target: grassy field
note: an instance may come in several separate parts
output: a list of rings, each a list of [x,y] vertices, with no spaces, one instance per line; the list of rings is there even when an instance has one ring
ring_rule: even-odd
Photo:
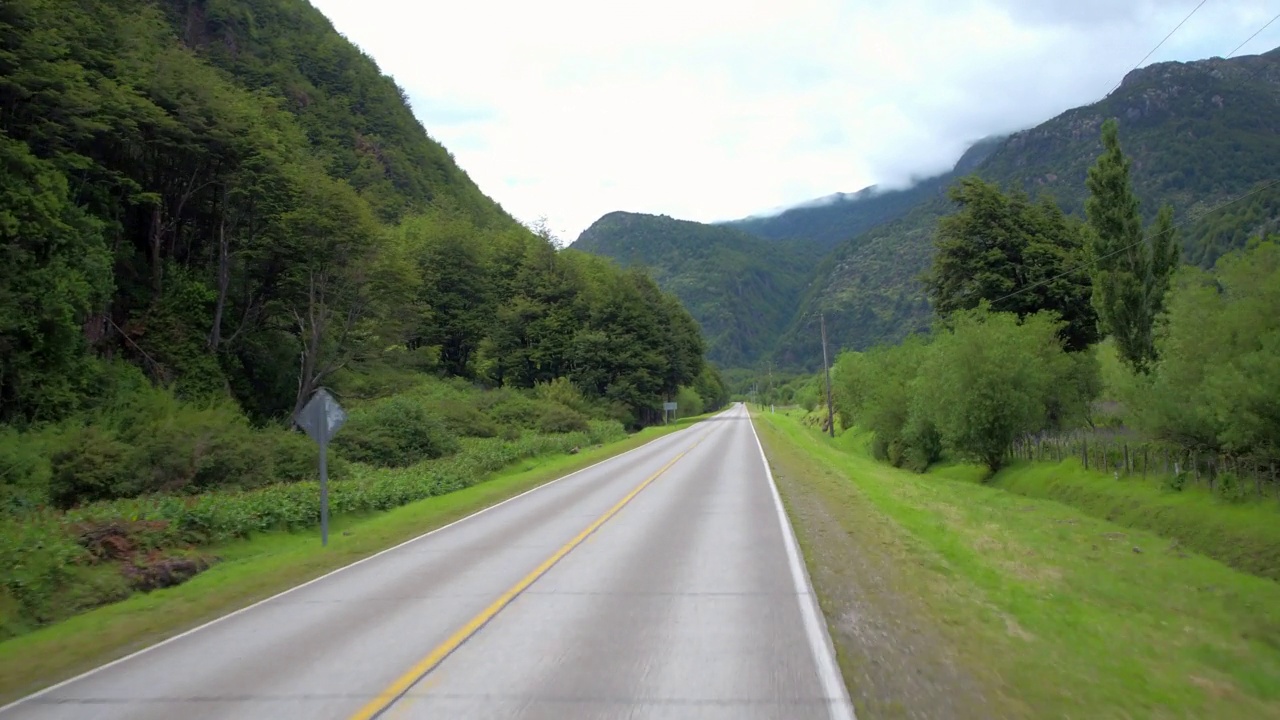
[[[942,648],[933,654],[964,669],[964,683],[975,686],[966,704],[944,707],[944,714],[961,717],[1150,718],[1280,718],[1280,584],[1241,572],[1147,531],[1127,529],[1059,503],[936,475],[921,476],[876,463],[864,452],[865,439],[848,433],[832,440],[801,424],[797,418],[758,413],[758,427],[775,470],[791,479],[779,482],[790,511],[815,496],[838,521],[838,528],[858,540],[861,554],[884,558],[884,584],[918,615],[916,626],[939,633]],[[843,540],[829,525],[819,534],[799,520],[796,527],[853,696],[865,717],[905,717],[938,712],[904,690],[887,703],[871,697],[858,681],[875,675],[860,666],[862,642],[840,600],[839,575],[824,569],[823,549]],[[885,647],[911,641],[917,628],[907,627]]]
[[[701,419],[691,417],[669,425],[648,428],[623,440],[574,454],[533,458],[520,463],[475,486],[371,516],[339,519],[331,525],[329,545],[323,549],[316,534],[272,533],[203,550],[221,559],[214,567],[180,586],[138,595],[1,643],[0,648],[0,704],[141,648],[448,523],[537,486],[650,441]]]
[[[1237,569],[1280,581],[1280,505],[1273,499],[1230,503],[1212,494],[1204,486],[1190,486],[1177,492],[1164,489],[1158,480],[1129,477],[1117,479],[1110,474],[1086,470],[1074,459],[1058,463],[1020,462],[1002,470],[987,481],[992,486],[1029,497],[1055,500],[1076,507],[1091,516],[1129,527],[1147,530],[1179,543],[1182,547],[1207,555]],[[930,470],[931,474],[962,480],[977,480],[984,470],[972,466],[952,465]]]

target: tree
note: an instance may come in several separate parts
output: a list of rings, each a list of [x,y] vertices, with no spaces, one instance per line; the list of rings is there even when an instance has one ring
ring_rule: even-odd
[[[916,397],[924,413],[935,424],[944,444],[960,455],[980,461],[993,471],[1000,469],[1010,444],[1018,437],[1045,429],[1050,423],[1053,404],[1063,402],[1062,386],[1071,386],[1070,376],[1076,369],[1069,355],[1063,353],[1057,320],[1049,313],[1037,313],[1019,321],[1013,314],[988,312],[985,307],[955,314],[950,330],[939,333],[925,362],[921,365]]]
[[[1220,258],[1212,274],[1193,268],[1182,269],[1176,288],[1170,293],[1168,314],[1157,332],[1156,344],[1161,356],[1148,375],[1134,378],[1123,399],[1133,413],[1136,425],[1156,438],[1200,451],[1223,452],[1252,458],[1263,464],[1280,460],[1280,363],[1275,362],[1280,352],[1280,238],[1252,242],[1247,249],[1232,252]]]
[[[1085,204],[1090,229],[1087,245],[1091,265],[1094,289],[1093,300],[1103,332],[1114,336],[1119,355],[1135,372],[1148,373],[1157,356],[1153,334],[1155,319],[1163,312],[1164,300],[1179,259],[1179,248],[1174,233],[1171,207],[1163,206],[1144,237],[1138,199],[1131,188],[1130,162],[1120,147],[1117,122],[1110,118],[1102,126],[1103,153],[1089,170],[1086,183],[1090,194]]]
[[[89,315],[104,303],[111,292],[110,257],[102,237],[102,225],[70,201],[67,179],[45,162],[33,157],[24,145],[0,134],[0,254],[5,269],[0,275],[0,421],[53,419],[77,405],[79,393],[92,389],[82,387],[84,340],[81,326]]]
[[[923,279],[936,313],[944,319],[956,311],[974,309],[984,300],[996,311],[1014,312],[1020,318],[1039,311],[1053,311],[1065,321],[1062,332],[1067,351],[1081,351],[1098,341],[1097,317],[1091,305],[1092,285],[1083,261],[1082,228],[1047,198],[1033,204],[1023,192],[1003,193],[997,186],[970,175],[950,187],[950,198],[961,207],[939,222],[933,266]]]

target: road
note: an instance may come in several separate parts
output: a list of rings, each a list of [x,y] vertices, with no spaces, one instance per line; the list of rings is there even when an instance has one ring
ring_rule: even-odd
[[[339,720],[379,718],[658,718],[755,719],[853,718],[852,711],[833,659],[827,635],[750,420],[741,405],[717,416],[662,438],[2,709],[0,719],[333,718]]]

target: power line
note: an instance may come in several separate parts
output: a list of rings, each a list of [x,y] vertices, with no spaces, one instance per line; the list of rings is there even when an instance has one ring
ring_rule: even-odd
[[[1277,14],[1261,28],[1254,33],[1248,38],[1234,49],[1226,58],[1228,59],[1234,56],[1236,52],[1237,52],[1265,30],[1278,19],[1280,19],[1280,14]]]
[[[1135,65],[1129,72],[1137,69],[1161,47],[1169,39],[1202,7],[1206,4],[1207,0],[1201,0],[1201,2],[1150,51],[1139,61]],[[1120,81],[1107,94],[1109,95],[1121,86],[1124,78],[1122,77]]]
[[[1172,233],[1179,228],[1199,220],[1212,213],[1254,195],[1280,185],[1280,180],[1272,180],[1267,184],[1223,202],[1196,215],[1185,219],[1169,228],[1166,232]],[[1053,277],[1032,284],[994,300],[991,304],[995,306],[1006,300],[1072,274],[1088,267],[1092,262],[1084,262]],[[1096,259],[1100,260],[1108,258],[1131,249],[1147,241],[1146,237]],[[1162,233],[1151,237],[1159,237]]]

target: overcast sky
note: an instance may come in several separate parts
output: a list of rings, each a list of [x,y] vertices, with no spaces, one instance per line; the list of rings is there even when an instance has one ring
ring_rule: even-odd
[[[546,215],[549,227],[567,243],[602,214],[620,209],[708,222],[736,218],[874,184],[897,184],[948,169],[973,140],[1034,125],[1070,108],[1100,99],[1184,17],[1200,0],[657,0],[617,3],[588,0],[469,0],[449,3],[408,0],[312,0],[345,36],[369,53],[407,91],[417,116],[485,192],[525,223]],[[1147,63],[1226,55],[1280,11],[1280,0],[1209,0]],[[1239,55],[1261,53],[1280,44],[1280,20],[1244,47]]]

